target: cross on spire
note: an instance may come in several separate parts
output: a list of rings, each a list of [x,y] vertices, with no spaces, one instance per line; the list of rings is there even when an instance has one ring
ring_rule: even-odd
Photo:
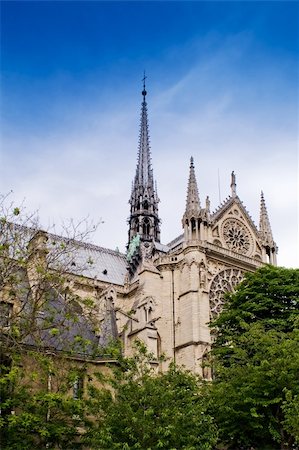
[[[145,81],[147,78],[147,76],[145,74],[145,69],[144,71],[144,75],[142,80],[143,82],[143,89],[142,94],[144,98],[144,102],[145,101],[145,97],[147,93],[146,88],[145,90],[146,84],[145,86]]]

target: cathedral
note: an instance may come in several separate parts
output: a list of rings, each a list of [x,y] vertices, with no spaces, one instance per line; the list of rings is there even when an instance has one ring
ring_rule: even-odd
[[[153,174],[149,141],[148,112],[146,99],[147,93],[144,84],[142,94],[140,130],[137,166],[129,202],[128,237],[126,254],[79,241],[66,239],[43,231],[8,224],[1,236],[4,243],[9,246],[14,243],[10,253],[19,255],[18,241],[27,243],[24,247],[28,262],[27,272],[20,280],[20,292],[24,298],[24,285],[28,286],[28,292],[21,308],[11,300],[8,294],[11,290],[8,281],[2,282],[2,300],[0,305],[4,313],[4,333],[14,312],[27,311],[31,320],[31,305],[36,297],[38,306],[41,298],[37,286],[42,285],[40,267],[57,271],[61,261],[68,285],[81,301],[81,306],[77,305],[78,320],[71,324],[69,318],[71,305],[56,289],[51,289],[46,312],[42,310],[37,318],[39,326],[51,318],[56,310],[54,334],[46,326],[40,337],[43,347],[61,352],[79,336],[85,339],[97,349],[105,349],[111,340],[118,338],[122,341],[124,354],[130,356],[134,350],[134,342],[138,339],[145,343],[159,370],[166,370],[171,360],[200,375],[209,376],[203,369],[203,363],[213,339],[209,323],[221,310],[226,292],[231,291],[243,278],[245,272],[252,272],[264,264],[276,265],[277,246],[274,241],[263,194],[261,195],[259,229],[257,228],[237,194],[235,173],[231,173],[231,195],[212,213],[208,196],[203,203],[198,192],[194,160],[190,159],[189,178],[186,172],[186,209],[182,213],[182,233],[167,244],[161,242],[160,233],[159,200]],[[31,346],[36,344],[36,339],[25,337],[21,343]],[[93,306],[91,315],[83,306],[91,301]],[[12,272],[16,271],[14,257],[10,259]],[[93,363],[102,363],[99,355]],[[159,363],[161,354],[166,357]]]
[[[264,264],[276,264],[277,247],[273,238],[263,193],[261,194],[259,228],[257,228],[237,194],[235,173],[231,173],[231,195],[212,213],[208,196],[203,203],[200,198],[197,185],[194,159],[190,159],[189,179],[186,173],[187,194],[185,211],[182,211],[182,233],[167,244],[161,243],[160,236],[159,200],[153,174],[149,141],[148,113],[146,97],[147,93],[144,84],[142,94],[140,132],[137,167],[129,202],[130,208],[127,250],[126,255],[96,246],[88,246],[83,249],[93,259],[93,265],[83,274],[85,279],[95,277],[101,297],[105,302],[106,309],[114,311],[117,334],[122,339],[125,355],[131,355],[135,339],[142,340],[155,357],[166,355],[166,361],[162,363],[161,370],[167,367],[171,360],[203,376],[202,362],[211,344],[211,333],[209,323],[221,310],[226,292],[231,291],[242,279],[245,272],[252,272]],[[102,318],[102,326],[107,328],[107,319]]]

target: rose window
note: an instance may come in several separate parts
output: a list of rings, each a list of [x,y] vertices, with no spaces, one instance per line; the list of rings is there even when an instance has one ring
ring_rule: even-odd
[[[237,269],[225,269],[217,274],[214,278],[211,284],[209,296],[210,302],[210,316],[212,320],[217,317],[221,311],[224,303],[224,297],[225,293],[233,291],[235,286],[240,283],[243,279],[243,274],[241,270]]]
[[[223,237],[228,247],[232,250],[239,253],[244,254],[248,254],[251,247],[251,241],[250,234],[246,227],[239,221],[234,219],[229,219],[224,222],[223,228]]]

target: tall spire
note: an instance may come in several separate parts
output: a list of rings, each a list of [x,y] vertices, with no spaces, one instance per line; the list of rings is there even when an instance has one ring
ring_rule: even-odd
[[[145,83],[146,77],[144,72],[143,85],[143,89],[142,94],[143,98],[141,112],[141,118],[139,140],[138,162],[136,171],[135,184],[138,183],[141,185],[148,186],[154,188],[153,179],[153,175],[151,165],[151,160],[149,140],[148,122],[147,111],[147,107],[146,98],[147,92],[145,88]]]
[[[274,245],[274,242],[271,228],[267,210],[266,206],[263,192],[261,192],[260,212],[260,216],[259,229],[260,233],[265,245],[267,245],[271,247]]]
[[[144,73],[142,94],[141,115],[137,167],[129,202],[131,206],[129,221],[129,244],[135,236],[139,236],[141,241],[155,241],[160,242],[160,230],[159,226],[160,222],[158,215],[158,206],[159,200],[157,194],[153,176],[153,171],[151,165],[151,154],[149,142],[149,136],[148,121],[146,97],[147,93],[145,83],[146,77]]]
[[[186,209],[185,214],[188,214],[194,211],[195,212],[199,212],[200,210],[200,201],[198,191],[197,183],[195,174],[193,157],[191,157],[190,160],[190,168],[188,185],[187,196],[186,205]]]

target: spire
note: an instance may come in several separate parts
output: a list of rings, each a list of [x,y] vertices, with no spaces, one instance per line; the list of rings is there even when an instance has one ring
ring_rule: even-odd
[[[185,214],[187,214],[193,212],[199,212],[200,210],[200,203],[197,184],[195,174],[193,157],[190,158],[190,159],[190,168],[188,186],[187,195],[186,206],[186,210]]]
[[[237,193],[236,195],[236,176],[234,172],[235,171],[232,171],[231,176],[231,186],[230,184],[231,190],[231,195],[232,197],[236,197]]]
[[[147,108],[146,98],[147,92],[145,88],[145,83],[146,77],[144,72],[143,85],[143,89],[142,94],[143,98],[141,112],[140,132],[139,137],[139,143],[138,160],[136,172],[135,183],[139,183],[140,185],[149,186],[154,189],[153,180],[153,175],[151,165],[151,158],[149,140],[149,138]]]
[[[146,97],[147,93],[145,83],[146,77],[144,73],[142,95],[140,131],[139,138],[138,156],[136,172],[132,188],[131,197],[129,201],[131,207],[129,221],[129,244],[135,236],[139,236],[141,241],[155,241],[160,242],[160,230],[159,226],[160,222],[158,215],[158,205],[159,201],[153,176],[153,171],[151,165],[151,154],[149,140],[148,119]]]
[[[265,244],[271,247],[273,247],[274,243],[273,237],[267,210],[264,198],[264,195],[262,191],[261,193],[260,214],[259,230],[263,240]]]

